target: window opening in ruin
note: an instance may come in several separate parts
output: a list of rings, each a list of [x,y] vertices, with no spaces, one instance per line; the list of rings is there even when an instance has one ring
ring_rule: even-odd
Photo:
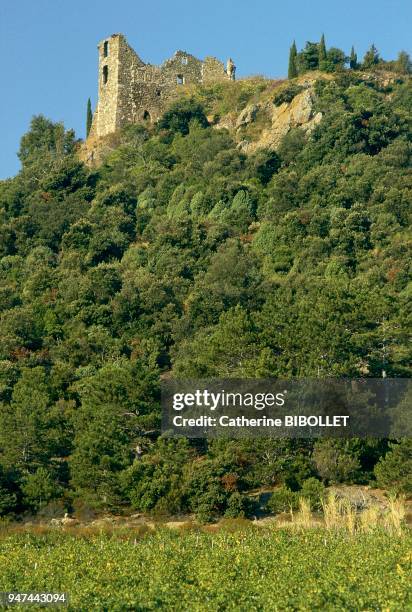
[[[187,65],[188,63],[188,58],[186,57],[182,57],[181,62],[183,65]]]
[[[150,121],[151,119],[150,113],[146,110],[145,109],[143,116],[143,120],[146,121]]]
[[[159,89],[156,90],[156,94],[159,98],[161,95],[161,90]]]
[[[106,57],[108,56],[108,41],[105,41],[104,44],[104,50],[103,48],[104,53],[103,53],[105,58]]]
[[[106,84],[108,80],[108,67],[106,64],[103,68],[103,83]]]
[[[183,85],[185,82],[184,76],[182,75],[177,75],[177,76],[176,80],[178,85]]]

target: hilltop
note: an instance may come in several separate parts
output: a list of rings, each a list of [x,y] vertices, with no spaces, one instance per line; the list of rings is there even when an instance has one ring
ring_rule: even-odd
[[[195,100],[201,104],[209,123],[214,129],[227,129],[240,151],[249,154],[260,149],[278,150],[283,137],[296,128],[308,136],[322,119],[323,111],[316,106],[317,88],[327,83],[344,83],[364,86],[385,92],[390,96],[393,84],[408,80],[408,76],[384,70],[332,74],[317,70],[306,73],[294,79],[268,79],[256,76],[236,81],[224,81],[208,85],[194,85],[181,87],[166,107],[166,110],[178,100]],[[107,152],[114,149],[121,141],[121,129],[104,137],[97,137],[91,134],[80,150],[81,159],[91,165],[98,165]],[[137,123],[151,130],[146,121],[142,121]]]

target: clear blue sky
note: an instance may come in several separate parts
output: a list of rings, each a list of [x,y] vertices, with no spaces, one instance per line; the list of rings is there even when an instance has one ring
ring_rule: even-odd
[[[230,54],[234,59],[240,76],[257,73],[275,77],[286,74],[289,44],[295,38],[299,48],[308,40],[318,40],[324,31],[328,45],[342,48],[348,52],[353,43],[360,57],[373,41],[385,59],[393,59],[401,48],[412,53],[412,2],[408,0],[297,0],[293,1],[259,0],[210,0],[203,2],[194,0],[1,0],[0,13],[1,88],[0,92],[0,179],[18,172],[19,164],[16,154],[21,136],[28,128],[32,115],[41,113],[76,130],[78,137],[84,136],[86,102],[90,95],[94,107],[96,100],[97,78],[97,41],[113,33],[122,32],[144,61],[160,63],[180,48],[201,57],[212,53],[225,61]]]

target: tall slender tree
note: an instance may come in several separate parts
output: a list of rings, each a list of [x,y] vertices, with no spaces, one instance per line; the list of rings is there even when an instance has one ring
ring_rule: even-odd
[[[291,47],[290,48],[289,58],[288,73],[288,77],[289,79],[296,78],[298,75],[297,64],[297,49],[295,41],[293,41],[293,43]]]
[[[86,130],[86,138],[89,135],[92,124],[93,115],[92,111],[91,102],[90,98],[88,98],[87,107]]]
[[[351,69],[356,70],[358,67],[358,62],[357,55],[355,51],[354,46],[352,46],[351,51],[349,62],[350,66]]]
[[[319,68],[323,68],[327,58],[327,52],[326,48],[325,37],[323,33],[319,44]]]

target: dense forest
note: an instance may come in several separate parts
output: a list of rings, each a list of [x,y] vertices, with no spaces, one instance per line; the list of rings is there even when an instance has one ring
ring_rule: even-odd
[[[412,440],[398,440],[203,440],[169,439],[160,435],[160,377],[404,377],[411,376],[411,293],[412,81],[400,75],[385,83],[350,69],[316,81],[315,105],[324,118],[309,135],[294,128],[283,139],[277,151],[260,149],[248,155],[241,152],[230,131],[211,126],[210,111],[221,89],[201,88],[174,104],[156,125],[132,125],[116,136],[117,142],[99,167],[89,169],[78,157],[79,144],[73,132],[38,115],[22,139],[19,152],[22,168],[17,176],[0,184],[0,514],[10,515],[129,510],[161,514],[194,513],[202,520],[253,513],[252,490],[277,488],[268,508],[277,512],[303,494],[311,495],[330,483],[375,483],[389,490],[412,493]],[[240,109],[259,92],[260,84],[228,84]],[[293,98],[292,84],[283,91]]]

